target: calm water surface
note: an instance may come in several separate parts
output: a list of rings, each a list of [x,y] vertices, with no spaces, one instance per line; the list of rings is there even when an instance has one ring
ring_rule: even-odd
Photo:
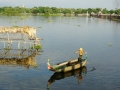
[[[83,72],[82,76],[82,80],[79,84],[76,76],[71,74],[70,76],[68,73],[68,77],[65,78],[63,77],[59,80],[54,79],[50,86],[50,90],[104,90],[120,90],[120,36],[120,23],[118,22],[110,21],[105,19],[101,19],[86,17],[54,17],[46,18],[39,16],[30,16],[23,20],[19,19],[22,17],[0,16],[0,26],[21,26],[26,25],[37,28],[37,36],[40,38],[42,38],[41,43],[43,47],[43,52],[35,57],[38,68],[35,68],[31,66],[29,69],[24,66],[20,65],[13,65],[0,64],[0,90],[47,90],[47,87],[48,81],[54,73],[55,72],[48,71],[47,66],[47,59],[50,58],[51,62],[51,64],[53,64],[64,61],[77,58],[79,56],[73,53],[79,48],[82,47],[88,54],[88,60],[87,58],[88,63],[86,66],[88,72],[87,72],[85,76]],[[92,70],[94,66],[96,70],[92,71]],[[113,46],[109,46],[110,43]]]

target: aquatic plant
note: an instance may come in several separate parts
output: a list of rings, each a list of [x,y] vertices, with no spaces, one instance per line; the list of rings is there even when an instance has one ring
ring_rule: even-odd
[[[34,49],[38,50],[42,49],[42,45],[34,45],[29,47],[31,48],[29,49]]]
[[[19,26],[13,26],[11,27],[17,28],[21,27]]]
[[[42,27],[37,27],[40,28]]]
[[[82,26],[80,25],[76,25],[80,27]]]
[[[4,50],[10,50],[10,48],[4,48]]]

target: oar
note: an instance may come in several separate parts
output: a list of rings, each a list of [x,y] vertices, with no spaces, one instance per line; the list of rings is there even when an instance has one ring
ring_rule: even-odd
[[[87,52],[85,52],[85,59],[88,64],[89,64],[87,60],[88,56]]]
[[[87,56],[87,52],[85,52],[85,59],[87,59],[88,55]]]

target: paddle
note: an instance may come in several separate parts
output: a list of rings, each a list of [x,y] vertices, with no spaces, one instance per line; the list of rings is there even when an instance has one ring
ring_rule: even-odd
[[[88,56],[87,57],[87,52],[85,52],[85,54],[86,60]],[[90,70],[91,71],[96,70],[95,67],[91,67],[94,69]],[[86,61],[88,64],[89,64],[87,60]]]
[[[85,52],[85,59],[87,59],[88,55],[87,56],[87,52]]]

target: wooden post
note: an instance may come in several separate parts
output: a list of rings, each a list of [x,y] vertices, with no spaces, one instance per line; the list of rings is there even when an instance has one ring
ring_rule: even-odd
[[[8,49],[9,47],[9,41],[8,43]]]
[[[24,44],[25,50],[26,48],[26,42],[25,40]]]
[[[11,50],[12,48],[12,39],[11,41]]]
[[[5,47],[5,40],[4,42],[4,49]]]
[[[18,42],[18,49],[20,49],[20,42]]]
[[[22,50],[23,48],[23,41],[22,43]]]
[[[20,49],[18,49],[18,59],[20,56]]]
[[[9,35],[7,31],[8,39],[9,42]]]

